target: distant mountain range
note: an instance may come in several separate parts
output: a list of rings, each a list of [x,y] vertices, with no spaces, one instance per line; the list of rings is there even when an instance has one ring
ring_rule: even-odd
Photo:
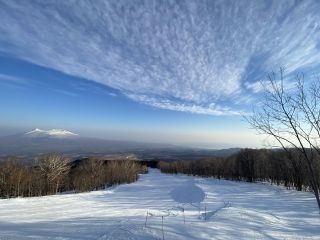
[[[138,142],[126,141],[109,140],[93,138],[83,137],[76,133],[66,130],[61,129],[43,130],[37,128],[30,131],[14,135],[4,137],[0,137],[0,155],[4,156],[7,155],[32,156],[37,154],[57,152],[76,156],[129,153],[134,153],[140,158],[150,160],[154,159],[161,160],[189,160],[213,156],[227,156],[235,153],[240,150],[237,148],[217,150],[200,149],[183,147],[167,144],[159,144]]]
[[[74,154],[99,154],[97,153],[105,154],[134,151],[146,149],[172,148],[172,145],[146,143],[126,141],[108,140],[95,138],[83,137],[76,133],[66,130],[61,129],[43,130],[37,128],[30,131],[14,135],[4,137],[0,137],[0,155],[10,154],[21,155],[29,154],[50,153],[52,152]]]

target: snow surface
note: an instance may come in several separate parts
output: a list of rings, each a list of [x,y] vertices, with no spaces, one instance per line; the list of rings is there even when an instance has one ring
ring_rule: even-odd
[[[95,239],[99,240],[116,239],[240,239],[320,239],[320,217],[313,194],[304,192],[290,191],[283,188],[260,183],[260,184],[201,178],[179,175],[170,175],[162,174],[157,170],[151,169],[149,174],[142,175],[138,181],[132,184],[122,185],[106,190],[76,194],[67,194],[29,198],[5,199],[0,200],[0,240],[21,239]],[[189,201],[181,200],[183,194]],[[197,203],[193,201],[202,201]]]
[[[44,136],[48,135],[47,136],[61,137],[72,136],[77,136],[79,135],[66,130],[60,129],[42,130],[37,128],[33,130],[25,133],[25,135],[36,136],[42,135]]]
[[[170,194],[173,200],[179,203],[198,203],[203,202],[203,201],[205,197],[205,192],[200,187],[196,186],[194,181],[192,179],[190,182],[184,183],[180,186],[178,186],[171,191]]]

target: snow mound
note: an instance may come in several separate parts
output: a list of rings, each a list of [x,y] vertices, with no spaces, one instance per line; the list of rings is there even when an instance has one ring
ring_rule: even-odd
[[[170,193],[171,196],[173,200],[179,203],[199,203],[203,201],[205,197],[205,193],[204,192],[200,187],[196,186],[194,182],[192,181],[188,181],[187,183],[181,186],[179,186],[173,189]]]

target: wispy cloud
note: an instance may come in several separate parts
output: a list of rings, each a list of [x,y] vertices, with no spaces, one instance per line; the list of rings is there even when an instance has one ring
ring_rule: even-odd
[[[212,103],[208,105],[203,105],[183,102],[179,102],[166,99],[157,97],[146,96],[142,95],[128,94],[127,96],[132,99],[139,102],[142,102],[151,106],[162,109],[166,109],[171,110],[183,112],[189,112],[199,114],[213,115],[217,116],[232,115],[236,115],[247,114],[244,112],[242,112],[238,110],[236,111],[229,108],[220,106],[214,103]]]
[[[260,56],[257,68],[269,70],[284,64],[290,73],[300,69],[314,69],[320,66],[319,43],[320,2],[316,1],[205,1],[153,1],[149,0],[140,2],[116,0],[112,1],[47,1],[43,2],[29,1],[11,1],[0,2],[0,51],[10,54],[22,59],[72,75],[102,83],[118,90],[132,99],[158,108],[215,115],[228,115],[239,114],[243,111],[236,105],[249,99],[248,95],[258,91],[254,86],[257,79],[247,79],[248,67],[256,56]]]
[[[107,94],[112,97],[116,97],[117,95],[117,94],[110,92]]]
[[[51,88],[51,90],[57,93],[65,95],[71,97],[77,97],[80,95],[76,93],[75,92],[66,90],[60,89]]]
[[[4,81],[13,83],[17,84],[21,84],[22,85],[27,84],[27,81],[25,79],[18,77],[10,75],[5,74],[1,74],[0,72],[0,82],[4,82]]]
[[[296,89],[298,84],[298,80],[296,75],[292,76],[284,76],[282,80],[280,79],[279,72],[277,75],[275,72],[274,77],[271,77],[272,81],[275,85],[276,86],[280,87],[282,85],[285,90],[290,91],[294,91],[294,89]],[[244,85],[247,89],[254,93],[258,93],[265,92],[265,90],[270,91],[274,91],[274,87],[273,87],[271,82],[268,78],[263,80],[250,82],[245,82]]]
[[[25,79],[18,77],[10,75],[4,74],[0,74],[0,85],[3,85],[12,88],[25,89],[28,84],[28,83]]]

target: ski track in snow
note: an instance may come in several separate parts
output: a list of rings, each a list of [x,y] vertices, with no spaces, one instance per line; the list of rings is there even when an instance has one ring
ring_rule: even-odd
[[[88,239],[105,240],[140,239],[144,240],[165,239],[290,239],[320,239],[320,217],[313,194],[304,192],[290,191],[284,188],[258,183],[235,182],[208,178],[202,178],[180,175],[161,174],[158,170],[150,169],[149,174],[141,175],[138,181],[131,184],[121,185],[111,189],[87,193],[73,194],[65,194],[41,197],[27,198],[5,199],[0,200],[0,240],[25,239]],[[162,229],[162,216],[163,218],[163,232]]]

